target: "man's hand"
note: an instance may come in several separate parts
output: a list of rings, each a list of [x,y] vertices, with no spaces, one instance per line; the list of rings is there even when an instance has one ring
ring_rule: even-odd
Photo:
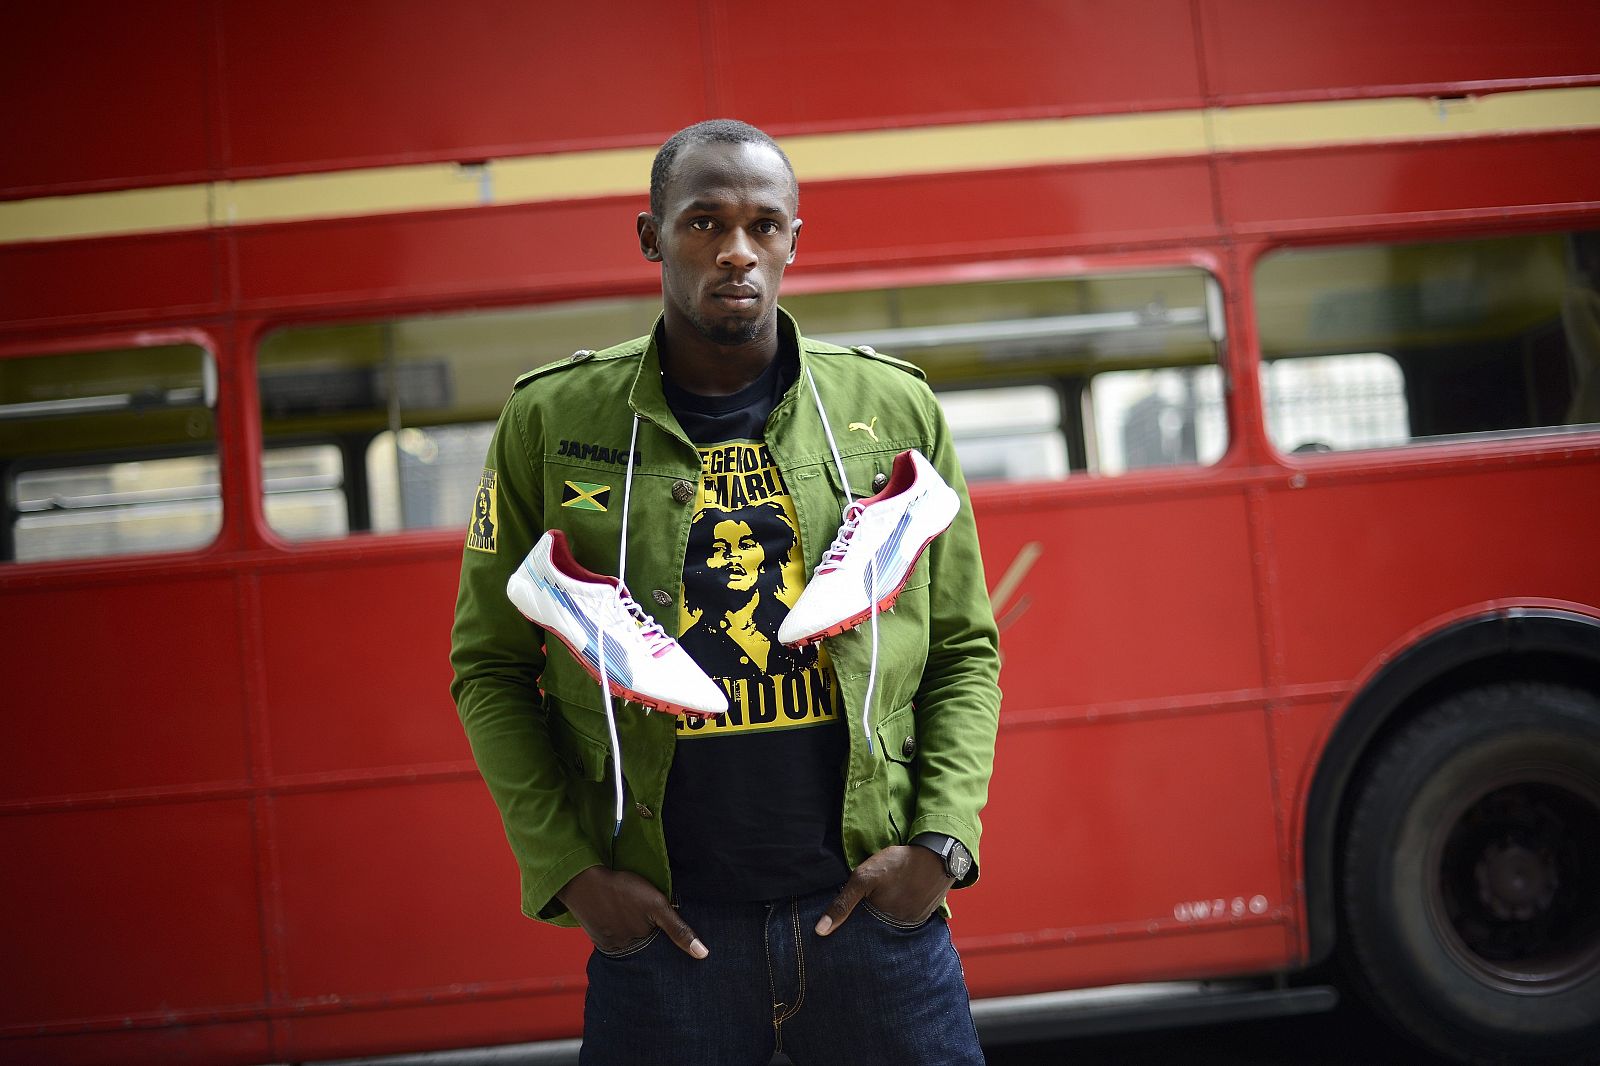
[[[627,871],[615,871],[603,866],[594,866],[581,871],[556,894],[572,913],[591,940],[602,951],[615,954],[644,939],[656,928],[660,928],[680,949],[697,959],[707,958],[708,950],[661,892],[645,878]]]
[[[894,845],[881,850],[858,866],[836,898],[832,901],[815,927],[816,934],[825,936],[845,922],[860,901],[870,899],[873,907],[898,922],[914,926],[926,920],[939,905],[955,881],[946,874],[942,859],[929,849],[914,845]]]

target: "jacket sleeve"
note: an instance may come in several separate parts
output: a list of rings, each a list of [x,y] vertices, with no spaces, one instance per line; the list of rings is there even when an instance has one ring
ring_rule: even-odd
[[[931,831],[955,837],[968,848],[974,859],[972,870],[956,887],[968,887],[978,877],[981,828],[980,813],[987,800],[1000,708],[998,635],[986,587],[976,528],[967,489],[942,412],[929,395],[936,424],[930,461],[960,498],[962,506],[951,527],[929,545],[929,654],[915,697],[918,735],[916,811],[908,837]]]
[[[504,593],[507,579],[544,531],[540,435],[515,394],[502,413],[490,444],[480,495],[492,479],[495,524],[492,551],[482,550],[482,538],[467,537],[452,636],[453,696],[477,766],[501,814],[504,829],[521,873],[522,909],[530,917],[574,924],[555,894],[579,871],[604,861],[580,830],[567,795],[565,774],[551,742],[546,706],[537,684],[545,662],[542,631],[522,617]]]

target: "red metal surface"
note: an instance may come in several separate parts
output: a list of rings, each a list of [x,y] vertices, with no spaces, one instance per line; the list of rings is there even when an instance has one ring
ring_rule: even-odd
[[[0,567],[0,850],[29,872],[1,880],[1,956],[29,979],[0,1006],[0,1057],[20,1061],[241,1063],[570,1036],[581,1013],[583,939],[520,918],[513,865],[448,700],[445,656],[460,538],[450,531],[287,547],[262,522],[253,347],[276,324],[650,291],[656,282],[629,239],[637,197],[0,247],[0,347],[12,352],[134,339],[142,328],[203,328],[221,369],[225,528],[216,546],[190,556]],[[1361,679],[1419,628],[1491,600],[1552,597],[1600,612],[1600,573],[1587,567],[1600,443],[1578,435],[1288,461],[1272,452],[1260,420],[1249,262],[1275,241],[1482,233],[1518,226],[1596,226],[1600,143],[1591,132],[1009,170],[808,184],[797,290],[1206,263],[1228,301],[1231,449],[1218,467],[974,492],[991,584],[1030,543],[1043,547],[1003,637],[1005,706],[980,886],[957,897],[955,931],[978,996],[1139,979],[1280,971],[1303,956],[1302,810],[1320,748]],[[625,143],[645,144],[708,110],[736,110],[783,132],[1392,92],[1395,85],[1600,81],[1590,4],[1508,11],[1368,2],[1319,10],[1242,0],[996,7],[977,28],[966,9],[899,5],[800,17],[753,46],[732,4],[548,11],[509,3],[410,8],[165,2],[130,15],[29,15],[33,58],[0,74],[5,99],[51,102],[6,110],[18,149],[0,163],[0,196],[224,176]]]
[[[8,592],[4,602],[5,688],[8,742],[0,745],[0,803],[47,802],[106,793],[179,787],[227,787],[248,777],[244,695],[240,690],[240,627],[231,581],[225,578],[169,579],[158,581],[128,581],[77,589],[54,587]]]
[[[212,1020],[212,1012],[259,1005],[263,1001],[262,951],[248,802],[238,800],[124,804],[0,819],[0,845],[8,856],[27,857],[25,875],[8,877],[4,893],[7,919],[0,934],[9,972],[27,979],[10,981],[0,1009],[0,1024],[9,1034],[153,1027]],[[126,758],[137,759],[156,746],[143,744],[128,748]]]
[[[420,1006],[419,990],[488,987],[527,979],[580,981],[585,957],[581,944],[558,930],[535,925],[518,915],[515,865],[504,851],[498,820],[479,780],[464,774],[457,779],[291,793],[274,800],[282,892],[283,996],[292,1003],[313,1003],[331,994],[370,1007],[394,1000]]]
[[[1189,0],[1132,0],[1120,3],[999,4],[980,7],[954,0],[898,0],[852,9],[847,19],[822,6],[789,12],[769,43],[797,63],[797,78],[755,76],[765,45],[747,33],[743,8],[730,0],[708,0],[706,8],[715,63],[708,75],[719,109],[780,130],[856,128],[1058,114],[1101,113],[1198,107],[1202,94]],[[1128,63],[1128,51],[1135,43],[1141,60]]]
[[[1592,4],[1547,0],[1516,5],[1392,3],[1371,0],[1335,4],[1283,3],[1276,0],[1199,0],[1210,92],[1235,104],[1293,97],[1311,99],[1338,96],[1396,95],[1398,89],[1426,92],[1466,84],[1572,78],[1599,74],[1595,42],[1600,39],[1600,10]]]
[[[205,180],[216,171],[216,140],[205,106],[211,77],[211,0],[154,0],[140,5],[68,4],[15,8],[7,13],[4,39],[0,41],[0,100],[4,100],[6,150],[0,154],[0,198],[77,191],[88,188],[171,184]]]
[[[625,12],[608,5],[533,5],[510,0],[479,0],[446,8],[425,5],[401,11],[383,3],[320,4],[309,0],[266,5],[225,3],[218,6],[226,63],[222,91],[229,171],[240,175],[434,159],[471,160],[581,146],[648,143],[707,112],[700,19],[692,6],[629,4]]]
[[[1561,205],[1591,205],[1600,200],[1600,133],[1592,132],[1486,138],[1450,143],[1396,144],[1235,155],[1218,161],[1219,192],[1230,228],[1243,235],[1290,234],[1300,231],[1423,218],[1466,217],[1498,209],[1529,213]]]
[[[1016,664],[1051,663],[1054,669],[1011,668],[1002,680],[1008,715],[1073,718],[1106,701],[1179,700],[1260,689],[1263,679],[1255,641],[1258,629],[1242,491],[1164,493],[1155,499],[1097,494],[1087,499],[1067,484],[1054,491],[1055,506],[1008,507],[998,502],[982,512],[987,571],[996,580],[1026,543],[1043,549],[1028,576],[1034,603],[1005,633],[1007,660]],[[1163,649],[1132,675],[1125,669],[1132,646]],[[1136,572],[1104,567],[1104,559],[1124,556],[1142,560]],[[1055,605],[1062,600],[1095,604],[1094,611],[1061,615]]]
[[[222,237],[215,233],[189,232],[152,236],[0,246],[0,318],[9,328],[92,321],[138,322],[142,320],[169,322],[213,312],[223,307],[220,279],[224,263]]]
[[[1500,453],[1496,458],[1464,459],[1434,471],[1416,468],[1429,457],[1418,455],[1409,467],[1389,470],[1381,457],[1367,457],[1361,472],[1338,477],[1307,464],[1305,488],[1295,490],[1284,484],[1269,494],[1280,600],[1294,609],[1282,611],[1282,681],[1287,684],[1326,683],[1356,678],[1393,637],[1461,608],[1497,598],[1513,587],[1523,599],[1561,599],[1600,603],[1600,565],[1592,560],[1593,529],[1600,518],[1600,496],[1593,480],[1600,449],[1592,441],[1510,465],[1502,448],[1461,450]],[[1439,543],[1438,529],[1463,531],[1457,543]],[[1403,514],[1405,521],[1373,523],[1372,514]],[[1530,549],[1530,538],[1537,529],[1538,548]],[[1339,566],[1332,572],[1326,564],[1336,556]]]
[[[263,705],[268,721],[270,769],[276,777],[456,762],[470,767],[470,754],[449,696],[450,667],[438,649],[447,647],[459,567],[455,559],[437,558],[424,562],[326,561],[259,577],[261,649],[264,662]],[[406,662],[405,671],[374,669],[375,663]],[[320,605],[314,613],[306,610],[308,602]]]

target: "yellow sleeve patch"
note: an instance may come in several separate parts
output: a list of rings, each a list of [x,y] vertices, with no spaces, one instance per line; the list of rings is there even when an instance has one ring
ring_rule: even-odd
[[[466,548],[492,554],[496,552],[498,524],[497,501],[497,472],[486,468],[481,475],[466,539]]]

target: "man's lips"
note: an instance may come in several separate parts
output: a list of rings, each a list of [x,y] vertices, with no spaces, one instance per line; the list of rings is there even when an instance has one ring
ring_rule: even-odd
[[[753,306],[758,302],[759,292],[755,288],[747,286],[724,286],[713,290],[712,297],[714,301],[726,307],[734,309],[740,309]]]

